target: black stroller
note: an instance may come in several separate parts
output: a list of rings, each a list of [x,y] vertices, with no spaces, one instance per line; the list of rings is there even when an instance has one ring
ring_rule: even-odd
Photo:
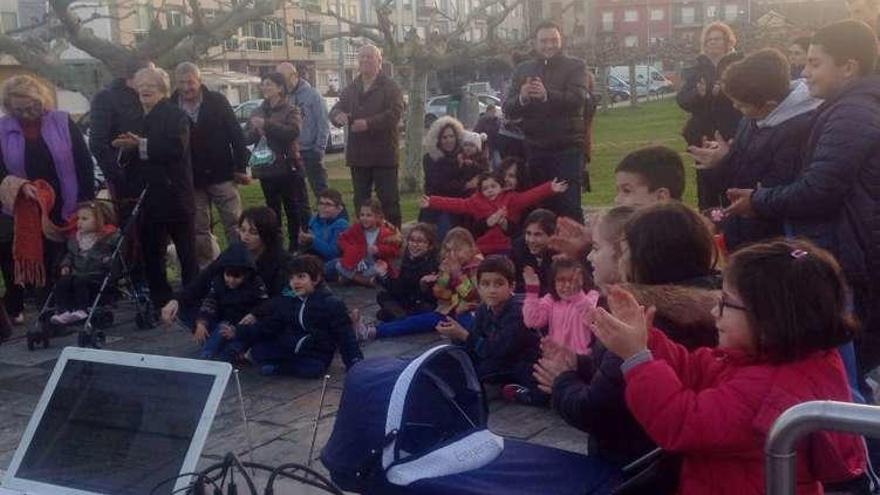
[[[153,328],[157,325],[155,312],[146,288],[132,280],[130,267],[122,254],[125,241],[136,224],[147,191],[144,187],[136,202],[130,217],[124,226],[113,250],[110,264],[111,268],[104,276],[100,286],[88,310],[88,317],[83,321],[67,325],[54,324],[50,319],[56,310],[54,288],[49,294],[42,306],[37,319],[27,334],[27,348],[32,351],[39,345],[48,349],[51,338],[63,336],[78,331],[77,346],[101,348],[106,340],[105,329],[113,325],[114,319],[112,308],[118,299],[128,299],[134,303],[136,311],[135,321],[137,328],[143,330]]]

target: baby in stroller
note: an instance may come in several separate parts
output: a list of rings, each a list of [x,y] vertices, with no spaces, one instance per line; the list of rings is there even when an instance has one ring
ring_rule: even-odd
[[[77,206],[76,219],[76,230],[67,243],[67,252],[60,264],[60,277],[56,283],[54,290],[56,312],[50,319],[51,323],[58,325],[67,325],[81,322],[89,317],[87,311],[93,298],[97,293],[105,276],[113,267],[113,253],[120,234],[114,223],[114,216],[110,205],[98,201],[82,202]]]

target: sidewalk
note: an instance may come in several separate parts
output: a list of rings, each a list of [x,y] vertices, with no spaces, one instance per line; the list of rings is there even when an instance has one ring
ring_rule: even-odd
[[[226,452],[234,451],[244,459],[274,465],[289,462],[306,464],[321,392],[321,381],[259,376],[253,369],[239,372],[250,433],[244,427],[234,376],[230,381],[202,455],[201,467],[219,461]],[[0,454],[0,472],[7,467],[57,358],[64,346],[76,345],[75,335],[53,340],[50,348],[29,352],[22,337],[24,328],[16,327],[16,337],[0,346]],[[492,401],[490,405],[490,428],[498,434],[586,454],[587,434],[568,426],[552,411]],[[197,348],[186,331],[179,327],[169,330],[163,328],[141,331],[135,330],[130,304],[121,303],[116,313],[117,324],[109,329],[106,349],[181,357],[195,357]],[[434,333],[369,343],[363,349],[366,358],[385,356],[413,357],[433,346],[445,342],[442,337]],[[317,458],[332,429],[343,385],[344,368],[338,356],[329,372],[331,376],[320,421],[313,460]],[[376,310],[374,291],[362,288],[334,287],[334,291],[344,299],[350,308],[359,307],[365,319],[372,319]],[[278,494],[316,493],[304,489],[289,487]],[[325,472],[318,460],[311,466]]]

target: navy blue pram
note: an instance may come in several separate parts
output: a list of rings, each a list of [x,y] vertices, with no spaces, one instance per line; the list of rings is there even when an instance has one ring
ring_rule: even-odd
[[[321,459],[334,481],[344,490],[385,495],[404,494],[527,494],[544,493],[581,495],[610,493],[617,478],[617,470],[598,459],[516,440],[506,439],[487,429],[488,412],[482,388],[469,356],[459,346],[443,345],[429,350],[413,360],[382,358],[361,361],[348,372],[334,429],[322,453]]]

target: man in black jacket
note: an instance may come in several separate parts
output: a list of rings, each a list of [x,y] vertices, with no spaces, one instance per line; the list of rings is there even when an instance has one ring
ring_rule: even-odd
[[[246,184],[250,182],[246,174],[247,154],[242,130],[227,99],[220,93],[208,90],[202,83],[200,69],[192,62],[183,62],[175,68],[175,81],[177,88],[170,100],[188,115],[192,124],[190,132],[190,149],[193,171],[195,210],[194,226],[197,260],[200,267],[206,266],[216,257],[211,229],[211,217],[212,205],[216,206],[223,224],[228,245],[238,240],[237,225],[242,208],[237,184]]]
[[[546,201],[544,206],[559,215],[564,215],[583,223],[581,196],[582,170],[584,157],[583,150],[585,131],[583,112],[587,96],[586,71],[584,61],[561,54],[562,40],[559,26],[551,22],[543,22],[536,28],[535,43],[536,59],[521,63],[514,71],[511,88],[502,108],[506,117],[522,120],[532,184],[542,183],[557,178],[568,181],[569,187],[566,193],[557,195]]]

